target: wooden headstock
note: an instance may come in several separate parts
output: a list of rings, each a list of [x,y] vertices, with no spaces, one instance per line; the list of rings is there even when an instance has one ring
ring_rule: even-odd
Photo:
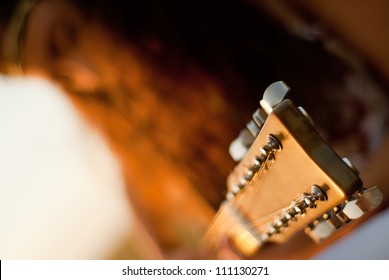
[[[282,243],[298,231],[303,230],[316,241],[319,242],[350,221],[358,218],[368,211],[377,207],[383,197],[377,187],[366,190],[355,169],[348,160],[340,157],[327,145],[314,128],[311,119],[303,109],[294,105],[292,101],[284,98],[290,89],[282,82],[277,82],[268,87],[260,103],[261,107],[254,113],[253,118],[235,141],[231,144],[230,153],[238,163],[227,179],[228,194],[203,241],[215,246],[222,238],[227,238],[242,255],[252,255],[267,242]]]

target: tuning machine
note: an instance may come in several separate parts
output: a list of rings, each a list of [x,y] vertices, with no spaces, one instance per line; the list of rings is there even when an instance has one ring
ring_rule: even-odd
[[[336,231],[353,220],[359,219],[368,212],[377,208],[380,204],[384,196],[377,186],[367,189],[363,189],[357,193],[344,203],[336,207],[308,226],[305,231],[315,242],[319,243],[323,241],[333,234]]]
[[[238,162],[244,157],[259,133],[268,116],[276,106],[284,100],[286,96],[290,89],[283,81],[279,81],[272,84],[266,89],[264,93],[263,98],[260,102],[261,107],[256,110],[252,116],[252,119],[247,123],[246,127],[241,131],[239,135],[231,144],[229,148],[229,152],[231,157],[237,162]]]

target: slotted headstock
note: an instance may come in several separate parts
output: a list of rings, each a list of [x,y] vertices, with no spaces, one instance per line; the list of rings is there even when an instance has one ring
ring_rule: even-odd
[[[314,128],[312,120],[302,108],[295,106],[291,100],[284,98],[290,89],[282,82],[276,82],[267,88],[260,103],[261,107],[254,113],[253,118],[235,141],[231,144],[230,153],[238,163],[227,179],[228,193],[204,239],[206,243],[216,246],[221,239],[228,238],[235,248],[244,255],[252,255],[267,242],[282,243],[302,229],[318,243],[352,220],[358,218],[368,211],[377,207],[382,199],[382,195],[376,186],[366,191],[355,169],[348,160],[340,157],[327,145]]]

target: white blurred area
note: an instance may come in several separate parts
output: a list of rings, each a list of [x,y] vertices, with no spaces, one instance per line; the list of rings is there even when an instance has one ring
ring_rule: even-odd
[[[23,79],[0,76],[0,259],[103,259],[110,258],[112,254],[128,236],[134,224],[119,166],[101,135],[82,120],[65,96],[54,86],[44,81],[35,78]]]

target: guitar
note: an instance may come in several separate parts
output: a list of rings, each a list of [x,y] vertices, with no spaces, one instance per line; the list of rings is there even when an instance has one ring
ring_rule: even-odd
[[[265,90],[259,109],[253,114],[253,118],[241,132],[236,140],[231,143],[230,154],[238,163],[227,179],[228,193],[217,214],[203,239],[206,244],[216,247],[222,240],[227,239],[235,250],[243,256],[248,257],[253,255],[268,242],[283,243],[299,231],[304,230],[315,242],[320,243],[345,225],[378,207],[383,197],[378,187],[365,188],[356,170],[349,160],[340,157],[327,145],[314,128],[312,120],[303,108],[295,106],[293,102],[285,97],[291,89],[283,82],[275,82]]]

